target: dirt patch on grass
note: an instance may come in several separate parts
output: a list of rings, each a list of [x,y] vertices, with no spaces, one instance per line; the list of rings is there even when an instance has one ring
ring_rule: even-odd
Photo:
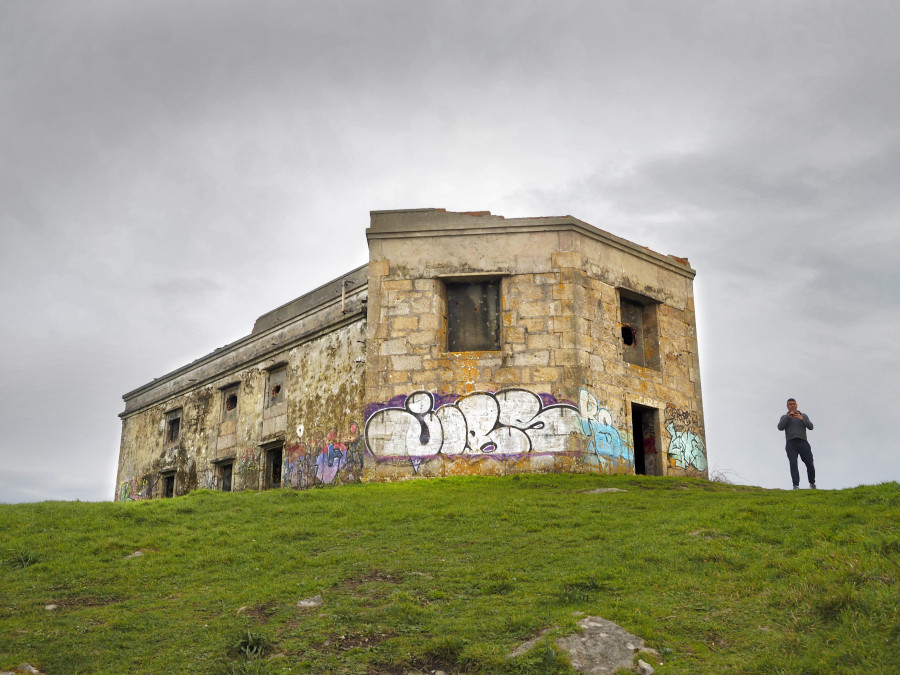
[[[260,623],[268,623],[272,616],[278,609],[280,603],[274,602],[268,602],[249,607],[244,607],[239,610],[240,614],[251,618]]]
[[[54,605],[59,609],[67,609],[87,607],[100,607],[119,603],[124,601],[124,599],[115,597],[105,596],[79,596],[77,597],[60,598],[48,601],[44,603],[45,606]]]

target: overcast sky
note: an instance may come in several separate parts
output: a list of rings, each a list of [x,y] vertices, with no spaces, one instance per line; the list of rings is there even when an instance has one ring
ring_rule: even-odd
[[[816,424],[810,435],[822,489],[900,479],[898,396],[900,315],[900,4],[893,2],[527,2],[367,2],[91,1],[0,0],[0,502],[58,499],[108,500],[114,493],[123,394],[248,333],[256,317],[367,261],[365,230],[369,210],[435,207],[516,217],[571,215],[660,252],[688,257],[698,273],[695,283],[708,452],[711,470],[727,471],[736,483],[790,488],[783,434],[774,428],[790,395]]]

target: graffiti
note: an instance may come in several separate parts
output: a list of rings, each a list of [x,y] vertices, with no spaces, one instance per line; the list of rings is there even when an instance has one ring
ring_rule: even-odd
[[[601,406],[595,394],[582,387],[579,392],[579,408],[581,433],[588,438],[588,442],[585,455],[585,462],[589,465],[607,469],[614,463],[618,462],[633,463],[633,458],[629,444],[623,441],[618,431],[613,425],[612,415],[608,409]]]
[[[283,479],[285,484],[298,489],[305,489],[317,484],[332,484],[338,479],[342,482],[354,482],[362,477],[363,457],[359,427],[357,423],[351,423],[349,431],[340,441],[336,430],[330,430],[322,440],[311,434],[309,444],[299,443],[288,447],[284,455],[283,464]]]
[[[707,464],[704,444],[698,433],[699,426],[696,414],[676,408],[670,405],[666,407],[665,415],[666,423],[665,428],[671,439],[669,446],[669,455],[675,459],[676,466],[683,468],[693,467],[700,471],[706,470]]]
[[[119,493],[118,497],[119,501],[137,501],[151,498],[155,487],[155,480],[152,480],[150,475],[146,475],[140,478],[133,478],[122,483],[119,488]]]
[[[260,463],[259,453],[253,450],[248,449],[243,451],[237,463],[237,474],[244,477],[252,473],[257,473],[261,470]]]
[[[214,470],[208,468],[198,472],[198,487],[202,489],[208,489],[213,490],[217,489],[217,485],[216,474]]]
[[[424,458],[436,456],[481,455],[504,456],[534,452],[557,453],[567,451],[570,435],[581,433],[579,412],[572,404],[558,403],[549,394],[542,397],[523,389],[509,389],[494,393],[474,393],[459,397],[437,397],[429,392],[419,391],[410,394],[400,405],[376,409],[367,420],[365,431],[366,447],[378,458]]]

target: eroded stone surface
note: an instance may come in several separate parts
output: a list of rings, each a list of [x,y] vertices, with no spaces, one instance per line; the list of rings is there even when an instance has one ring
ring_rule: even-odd
[[[636,653],[641,652],[656,655],[656,651],[646,646],[643,639],[628,632],[616,624],[599,616],[588,616],[578,622],[581,632],[555,640],[556,646],[566,652],[574,668],[580,672],[592,675],[611,675],[620,669],[635,670],[634,657]],[[552,629],[547,629],[536,637],[524,643],[508,655],[508,659],[519,656],[535,646]],[[641,660],[637,663],[645,665],[644,669],[637,671],[649,675],[654,671],[647,663]]]

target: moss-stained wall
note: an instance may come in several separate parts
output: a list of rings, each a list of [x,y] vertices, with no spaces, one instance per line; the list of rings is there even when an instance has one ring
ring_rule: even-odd
[[[252,334],[126,395],[116,494],[117,500],[163,497],[167,476],[174,474],[174,495],[199,488],[222,489],[229,464],[231,489],[262,489],[277,484],[303,488],[314,485],[360,480],[362,467],[361,428],[363,420],[366,269],[362,267],[260,318]],[[180,415],[179,437],[169,442],[167,419]],[[236,403],[225,405],[231,394],[236,395]],[[278,396],[272,396],[275,385],[279,386]],[[278,467],[271,464],[280,455]]]
[[[223,376],[203,386],[155,404],[124,419],[117,496],[120,500],[161,496],[160,476],[174,471],[176,495],[198,488],[219,489],[218,465],[233,460],[233,489],[260,489],[266,486],[266,446],[283,447],[281,478],[284,485],[307,487],[315,484],[360,480],[362,458],[358,441],[362,422],[364,321],[359,320],[252,366]],[[283,411],[276,425],[264,424],[271,366],[286,368]],[[166,413],[181,409],[181,429],[177,442],[166,443]],[[224,390],[234,386],[238,392],[234,419],[225,419]]]

